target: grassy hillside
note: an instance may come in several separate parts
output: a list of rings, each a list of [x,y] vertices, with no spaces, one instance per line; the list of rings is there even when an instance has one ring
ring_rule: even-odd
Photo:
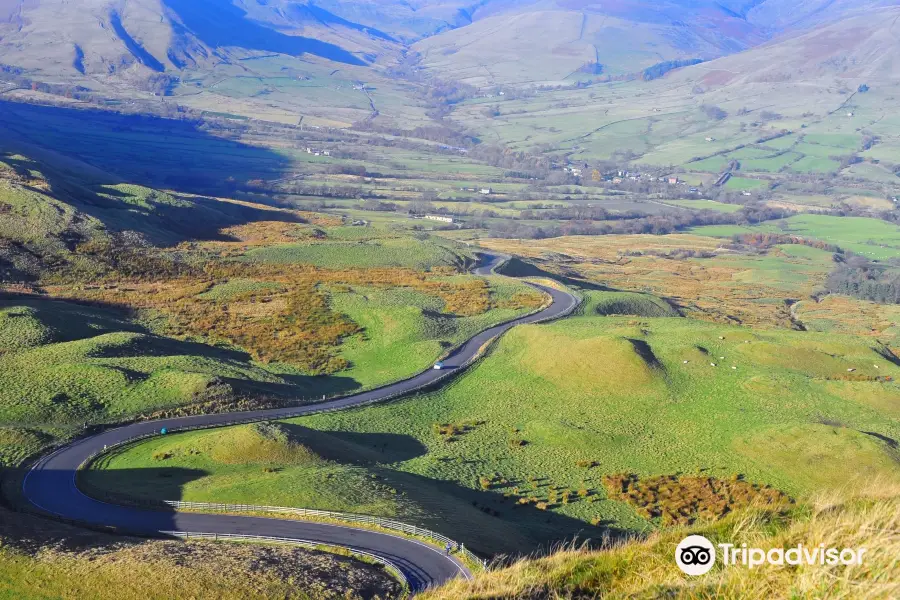
[[[430,72],[483,87],[498,85],[528,85],[592,79],[596,75],[634,74],[662,62],[681,59],[709,58],[746,48],[765,39],[763,33],[711,3],[666,2],[650,6],[631,5],[626,11],[617,6],[594,5],[586,6],[553,2],[523,7],[481,19],[465,27],[448,31],[417,43],[412,47],[422,55],[422,63]],[[594,71],[578,72],[585,64],[600,64]]]
[[[474,549],[515,552],[573,535],[591,523],[618,530],[645,531],[660,526],[658,519],[641,516],[640,508],[611,498],[604,476],[630,471],[642,477],[681,473],[723,479],[740,473],[749,483],[770,484],[792,496],[839,488],[848,483],[845,461],[854,461],[854,477],[899,480],[895,452],[885,440],[898,437],[894,407],[873,399],[898,397],[897,369],[876,344],[845,336],[779,331],[756,331],[683,319],[584,316],[545,326],[520,327],[505,336],[488,358],[445,390],[387,405],[297,419],[291,424],[356,441],[377,454],[366,467],[417,507],[415,519],[433,528],[450,530]],[[285,464],[285,470],[268,477],[259,472],[250,478],[258,484],[241,488],[234,499],[261,504],[274,498],[294,506],[310,501],[305,484],[293,483],[303,469]],[[127,466],[150,465],[163,443],[185,448],[192,444],[175,438],[137,445],[116,456],[96,478],[110,489],[128,492]],[[227,468],[205,466],[180,491],[193,499],[215,501],[218,493],[231,494]],[[458,521],[460,499],[468,496],[487,516],[467,525]],[[203,433],[218,446],[228,447],[231,433]],[[195,459],[188,457],[170,463],[190,469]],[[325,491],[315,497],[319,506],[330,502]],[[137,495],[151,491],[139,485],[130,489]],[[511,526],[521,533],[513,539],[508,537]],[[447,488],[442,497],[432,493]]]
[[[172,193],[128,183],[79,161],[25,144],[32,157],[6,152],[0,162],[0,352],[0,423],[11,442],[2,444],[4,462],[22,458],[88,424],[113,422],[169,411],[218,411],[295,402],[372,387],[415,374],[478,330],[538,308],[545,299],[532,288],[499,278],[486,279],[462,274],[477,258],[458,244],[424,233],[382,226],[345,227],[343,217],[273,207],[251,202]]]
[[[105,456],[79,479],[86,489],[107,489],[111,481],[109,472],[127,471],[130,475],[122,480],[119,493],[162,500],[178,498],[188,501],[205,501],[211,497],[238,504],[254,500],[264,505],[277,506],[291,505],[319,509],[372,514],[402,519],[414,516],[415,506],[395,489],[371,476],[362,465],[378,462],[382,453],[358,441],[289,425],[265,423],[213,431],[205,431],[153,440],[138,453],[125,451]],[[311,448],[326,449],[329,460],[319,455]],[[151,472],[158,473],[156,477],[146,477]]]
[[[155,335],[120,311],[97,308],[32,296],[4,296],[0,302],[0,337],[4,342],[0,354],[0,413],[3,424],[56,429],[81,426],[85,423],[116,421],[136,415],[193,404],[227,405],[241,398],[283,395],[310,396],[321,387],[312,379],[284,377],[251,362],[244,353]]]
[[[893,531],[897,530],[900,505],[896,486],[870,486],[862,490],[847,491],[842,497],[816,498],[785,514],[749,510],[718,523],[668,531],[598,552],[592,552],[575,548],[562,550],[548,557],[525,560],[477,576],[473,582],[456,581],[425,593],[422,597],[431,600],[478,598],[521,598],[525,599],[597,597],[608,598],[656,598],[662,596],[690,600],[706,598],[741,599],[751,597],[821,597],[871,600],[893,598],[900,590],[896,557],[900,549]],[[703,535],[715,543],[745,543],[764,550],[795,547],[799,543],[808,548],[821,544],[831,548],[868,548],[862,566],[841,566],[761,567],[751,570],[743,566],[717,567],[699,578],[687,577],[677,568],[673,558],[676,545],[688,535]]]
[[[666,301],[652,295],[623,292],[598,292],[590,295],[581,310],[587,315],[599,315],[603,316],[624,315],[643,317],[677,317],[681,314]]]

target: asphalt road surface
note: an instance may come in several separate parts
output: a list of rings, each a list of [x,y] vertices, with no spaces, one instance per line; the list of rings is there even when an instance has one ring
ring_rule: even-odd
[[[462,563],[427,544],[401,536],[340,525],[259,517],[156,511],[105,503],[84,495],[75,485],[76,470],[91,456],[105,448],[167,428],[171,430],[187,427],[212,427],[241,420],[282,419],[327,410],[345,409],[399,396],[436,382],[450,371],[464,367],[488,341],[517,325],[546,320],[566,315],[577,305],[578,300],[568,293],[544,286],[535,285],[552,297],[552,304],[539,313],[489,328],[470,339],[444,360],[444,370],[430,369],[409,379],[366,392],[312,405],[237,413],[203,415],[137,423],[109,430],[66,446],[38,461],[27,474],[23,486],[25,497],[43,512],[94,526],[111,526],[136,535],[157,535],[161,532],[179,531],[280,537],[346,547],[383,557],[402,569],[414,591],[442,583],[457,576],[472,576]],[[500,256],[487,254],[484,263],[474,270],[477,275],[488,275],[504,258]]]

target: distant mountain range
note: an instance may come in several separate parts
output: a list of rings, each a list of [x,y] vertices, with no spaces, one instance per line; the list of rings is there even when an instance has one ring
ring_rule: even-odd
[[[503,84],[554,83],[579,76],[577,70],[583,66],[588,74],[627,75],[666,61],[693,59],[707,60],[743,51],[784,35],[865,12],[875,7],[898,5],[897,0],[623,0],[599,2],[588,0],[541,0],[513,3],[498,0],[479,3],[477,9],[466,13],[473,22],[461,27],[451,28],[416,43],[413,47],[423,55],[423,63],[429,70],[478,85]]]
[[[713,59],[765,44],[775,38],[882,7],[900,5],[900,0],[468,0],[207,0],[0,0],[0,64],[21,68],[40,77],[62,79],[75,78],[144,77],[154,73],[177,73],[265,53],[284,54],[348,65],[385,65],[394,63],[411,50],[420,54],[422,67],[438,76],[481,85],[548,83],[570,80],[582,70],[590,74],[626,75],[666,61],[689,59]]]
[[[777,84],[783,90],[793,84],[807,86],[816,81],[826,87],[834,86],[836,82],[900,82],[900,64],[896,61],[900,53],[900,7],[889,9],[876,9],[844,18],[838,22],[820,26],[808,31],[775,40],[744,52],[692,67],[670,75],[674,86],[681,81],[697,84],[706,93],[737,87],[747,90],[760,84]]]

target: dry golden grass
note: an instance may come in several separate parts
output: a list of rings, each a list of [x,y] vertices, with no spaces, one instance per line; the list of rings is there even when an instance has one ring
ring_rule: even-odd
[[[689,250],[727,255],[728,251],[720,248],[724,241],[695,235],[678,234],[672,235],[577,236],[527,241],[497,239],[481,240],[481,244],[495,250],[528,258],[550,260],[543,267],[549,270],[565,269],[587,279],[616,289],[651,293],[668,298],[684,309],[685,316],[720,323],[755,325],[767,327],[793,327],[788,304],[770,300],[804,297],[812,294],[815,286],[801,282],[789,292],[753,281],[742,280],[748,270],[736,261],[734,266],[725,266],[720,262],[711,263],[701,260],[683,260],[667,258],[666,254]],[[634,256],[634,252],[643,252],[644,256]]]
[[[314,225],[324,227],[337,226],[343,224],[343,219],[337,216],[321,213],[297,210],[272,206],[271,205],[248,201],[221,197],[215,197],[214,200],[221,202],[269,212],[275,215],[289,215],[298,218],[304,222]],[[196,198],[207,197],[184,193],[179,193],[178,195],[189,198]]]
[[[269,546],[248,543],[152,541],[98,533],[0,508],[0,597],[19,600],[43,600],[47,598],[105,600],[168,600],[174,598],[188,598],[198,600],[222,600],[286,598],[302,600],[391,598],[398,594],[401,586],[380,567],[341,555],[287,546]]]
[[[672,599],[825,598],[837,600],[889,600],[900,594],[900,486],[876,483],[863,490],[846,490],[830,496],[810,499],[799,509],[791,510],[791,519],[777,513],[753,510],[734,515],[719,523],[689,528],[676,528],[657,533],[642,541],[634,541],[601,552],[574,548],[561,550],[548,557],[520,561],[509,567],[478,574],[472,583],[458,580],[420,596],[426,600],[476,599],[661,598]],[[742,566],[722,567],[720,562],[708,575],[696,578],[685,576],[677,567],[674,558],[675,546],[688,534],[704,535],[716,542],[746,543],[763,549],[792,547],[800,543],[808,547],[867,548],[862,565],[844,566],[805,565],[795,567],[762,566],[751,570]]]
[[[117,306],[138,311],[150,311],[165,316],[165,333],[177,337],[202,337],[212,341],[229,343],[244,349],[256,360],[263,362],[285,362],[315,373],[333,373],[345,368],[348,362],[334,353],[342,340],[361,331],[358,325],[329,306],[329,293],[349,290],[353,285],[381,288],[409,288],[443,300],[445,313],[463,316],[479,315],[493,308],[537,308],[544,301],[540,294],[522,294],[493,303],[488,282],[480,278],[464,279],[452,278],[454,270],[445,268],[426,273],[403,268],[363,269],[327,269],[310,266],[293,266],[289,269],[276,265],[224,262],[210,262],[201,277],[179,278],[156,281],[123,281],[113,284],[77,286],[59,285],[46,287],[46,292],[55,297]],[[216,286],[233,280],[277,284],[270,287],[251,288],[231,294],[223,301],[201,296]]]

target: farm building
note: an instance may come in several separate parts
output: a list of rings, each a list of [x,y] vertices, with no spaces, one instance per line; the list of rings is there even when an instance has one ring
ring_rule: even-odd
[[[455,221],[453,217],[441,215],[426,215],[424,219],[449,223],[454,223]]]

